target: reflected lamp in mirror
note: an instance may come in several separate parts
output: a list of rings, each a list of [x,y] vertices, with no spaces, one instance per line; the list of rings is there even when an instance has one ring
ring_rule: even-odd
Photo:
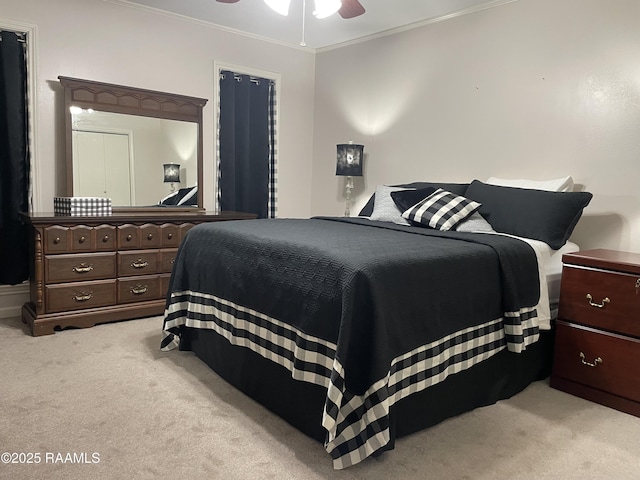
[[[171,192],[175,192],[175,183],[180,183],[180,165],[173,163],[169,163],[167,164],[163,164],[164,178],[164,183],[170,183]]]
[[[337,144],[337,153],[336,176],[346,176],[345,189],[345,211],[344,216],[349,218],[350,212],[351,192],[353,188],[353,176],[362,176],[362,168],[364,153],[364,145],[355,144],[351,141],[347,144]]]

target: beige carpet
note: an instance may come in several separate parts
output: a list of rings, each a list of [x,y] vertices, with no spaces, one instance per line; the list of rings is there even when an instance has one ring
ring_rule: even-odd
[[[159,352],[162,320],[157,317],[62,332],[36,339],[26,334],[20,320],[0,320],[0,452],[23,453],[15,460],[40,459],[40,464],[0,464],[0,478],[5,479],[272,479],[563,479],[640,479],[640,419],[589,402],[549,388],[547,381],[535,383],[516,397],[449,420],[427,430],[399,440],[395,450],[343,471],[334,471],[329,456],[323,448],[225,383],[189,352]]]

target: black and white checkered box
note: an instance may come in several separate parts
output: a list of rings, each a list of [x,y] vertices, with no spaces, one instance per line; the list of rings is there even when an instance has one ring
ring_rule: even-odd
[[[54,215],[81,216],[99,216],[112,214],[112,202],[110,198],[96,197],[54,197]]]

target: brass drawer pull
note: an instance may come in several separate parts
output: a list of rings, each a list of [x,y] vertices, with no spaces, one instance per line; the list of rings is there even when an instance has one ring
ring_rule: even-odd
[[[593,298],[591,294],[587,293],[586,297],[588,301],[591,306],[599,308],[604,308],[605,304],[610,303],[610,299],[607,297],[603,298],[602,302],[598,304],[593,302]]]
[[[140,295],[145,293],[148,291],[148,287],[143,285],[135,285],[137,286],[131,288],[130,290],[132,294],[136,295]]]
[[[91,265],[87,265],[83,263],[82,263],[78,266],[73,266],[72,270],[77,273],[87,273],[93,270],[95,268]]]
[[[130,265],[135,268],[138,269],[144,268],[148,266],[150,264],[146,261],[143,261],[140,257],[138,260],[131,263]]]
[[[152,235],[151,233],[147,235],[147,239],[150,240],[154,239],[153,238],[153,233]]]
[[[131,241],[133,238],[134,237],[130,234],[128,234],[126,238],[126,241]]]
[[[105,243],[109,241],[109,236],[107,235],[105,235],[102,240]]]
[[[169,241],[170,240],[173,238],[173,234],[172,233],[168,233],[167,238],[168,236]]]
[[[583,352],[580,352],[580,356],[582,364],[586,366],[592,367],[596,367],[598,364],[603,362],[604,361],[600,357],[596,357],[593,362],[593,363],[588,362],[584,359],[586,358]]]
[[[77,302],[84,302],[89,300],[93,297],[93,293],[89,292],[90,293],[84,292],[80,292],[80,294],[73,295],[73,299]]]
[[[58,237],[56,237],[53,241],[53,243],[57,245],[58,244],[60,243],[61,239]]]
[[[85,242],[86,241],[86,237],[85,236],[81,236],[79,239],[79,243],[81,244]]]

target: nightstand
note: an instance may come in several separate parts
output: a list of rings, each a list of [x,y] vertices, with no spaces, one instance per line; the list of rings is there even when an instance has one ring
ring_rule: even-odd
[[[554,351],[554,360],[550,382],[552,387],[636,416],[640,416],[640,254],[601,249],[564,254],[559,308]]]

